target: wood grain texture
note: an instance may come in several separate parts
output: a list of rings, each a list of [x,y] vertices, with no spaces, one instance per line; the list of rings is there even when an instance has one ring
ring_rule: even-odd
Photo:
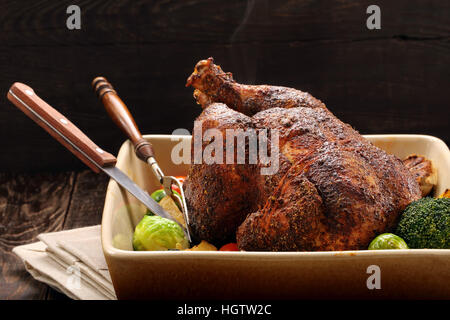
[[[184,87],[185,80],[199,59],[211,56],[227,71],[231,71],[237,80],[246,83],[284,85],[308,91],[321,100],[340,118],[364,133],[418,133],[435,135],[450,143],[448,125],[450,99],[446,92],[450,82],[450,2],[437,0],[418,0],[376,1],[382,12],[382,30],[369,31],[366,27],[366,7],[373,2],[344,0],[322,1],[294,0],[271,1],[267,0],[251,1],[174,1],[78,1],[82,14],[82,30],[70,31],[65,27],[66,9],[71,1],[16,1],[0,2],[0,19],[2,27],[0,34],[0,91],[5,92],[12,82],[21,81],[31,85],[41,96],[75,123],[101,147],[115,154],[124,139],[123,134],[114,126],[91,90],[90,83],[95,76],[103,75],[111,81],[135,118],[142,133],[170,133],[177,128],[191,129],[195,118],[201,111],[192,98],[192,90]],[[84,168],[81,163],[2,99],[0,103],[0,135],[7,136],[14,128],[21,128],[12,139],[3,139],[0,144],[10,155],[0,157],[0,165],[8,170],[67,170]],[[18,140],[34,147],[24,150]],[[36,161],[27,161],[32,156]]]
[[[24,269],[21,262],[10,251],[14,246],[35,241],[38,233],[99,224],[108,177],[85,171],[75,173],[66,171],[85,169],[83,164],[7,101],[6,93],[12,82],[19,81],[30,84],[40,96],[66,116],[102,148],[115,155],[125,138],[109,118],[89,85],[95,76],[103,75],[111,81],[135,118],[142,133],[170,133],[177,128],[192,129],[193,121],[201,111],[192,98],[192,89],[183,87],[197,60],[211,56],[227,71],[233,72],[235,79],[243,83],[284,85],[307,91],[323,101],[341,119],[364,133],[418,133],[435,135],[450,143],[449,121],[450,33],[450,2],[439,0],[380,0],[376,2],[382,9],[382,30],[370,31],[365,27],[366,9],[373,1],[331,0],[327,1],[293,0],[250,0],[246,1],[196,0],[183,1],[77,0],[82,12],[82,30],[69,31],[65,26],[67,16],[66,9],[74,1],[24,0],[20,1],[0,1],[0,114],[1,156],[0,176],[0,299],[38,298],[61,299],[65,297],[32,279]],[[11,171],[43,171],[61,171],[60,173],[16,174]]]
[[[119,45],[153,43],[180,43],[187,44],[208,42],[213,43],[246,42],[284,42],[301,40],[305,41],[321,39],[336,40],[351,40],[398,36],[421,38],[433,38],[447,36],[450,31],[449,18],[450,3],[438,0],[380,0],[375,3],[382,9],[382,29],[375,32],[366,32],[366,8],[374,2],[367,0],[354,1],[346,0],[311,1],[307,0],[244,0],[224,1],[220,0],[160,1],[105,0],[101,1],[77,0],[82,12],[82,24],[80,32],[69,32],[65,29],[66,9],[69,5],[74,4],[71,0],[54,1],[48,0],[38,1],[25,0],[18,2],[4,2],[1,6],[0,19],[3,23],[3,33],[0,37],[0,41],[11,46],[33,45],[37,46],[72,45]]]
[[[1,173],[0,178],[0,264],[1,268],[0,281],[0,299],[44,299],[47,287],[36,281],[26,272],[20,259],[11,252],[12,248],[18,245],[35,242],[39,233],[57,231],[62,229],[72,190],[75,173],[37,174],[31,176],[23,174],[9,174]]]
[[[0,173],[0,299],[68,299],[62,295],[52,289],[33,279],[26,271],[20,259],[11,252],[12,248],[19,245],[37,241],[37,234],[100,224],[108,177],[99,175],[87,170],[78,173],[72,172],[32,174],[12,174]]]
[[[96,174],[88,170],[86,170],[77,174],[76,182],[64,225],[64,229],[71,229],[100,224],[102,216],[104,201],[106,194],[107,185],[109,181],[109,177],[104,174]]]

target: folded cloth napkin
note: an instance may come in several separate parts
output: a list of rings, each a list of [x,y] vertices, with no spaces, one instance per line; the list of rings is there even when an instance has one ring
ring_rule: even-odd
[[[12,251],[21,258],[27,271],[37,280],[45,283],[73,299],[82,300],[109,300],[116,299],[115,293],[101,246],[100,226],[88,227],[58,232],[41,234],[38,236],[39,242],[15,247]]]

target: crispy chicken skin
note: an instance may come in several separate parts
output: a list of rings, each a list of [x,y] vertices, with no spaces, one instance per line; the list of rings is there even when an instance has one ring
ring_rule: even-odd
[[[279,131],[280,170],[272,176],[259,175],[258,165],[240,165],[237,177],[232,168],[236,166],[193,164],[185,184],[187,201],[193,223],[193,233],[203,239],[217,243],[232,238],[239,224],[236,237],[240,249],[250,251],[258,250],[271,251],[309,251],[365,249],[374,236],[393,228],[404,208],[411,202],[422,197],[419,185],[413,176],[399,159],[374,146],[348,125],[340,121],[326,108],[324,104],[307,93],[294,89],[264,85],[256,86],[238,84],[209,58],[198,63],[187,83],[195,88],[194,96],[204,109],[199,117],[207,128],[240,128],[273,129]]]
[[[196,240],[204,240],[216,244],[234,241],[236,229],[242,222],[248,213],[256,210],[260,195],[258,187],[264,185],[255,180],[260,178],[257,165],[239,164],[226,164],[226,152],[223,152],[222,164],[192,164],[187,179],[184,184],[187,203],[191,223],[190,227]],[[246,129],[254,126],[250,118],[229,108],[225,104],[216,103],[209,106],[197,119],[198,123],[202,122],[202,132],[209,128],[216,128],[225,136],[226,129]],[[202,151],[210,143],[202,141]],[[194,163],[194,154],[192,154],[192,163]],[[245,151],[248,152],[248,146]]]
[[[193,73],[187,80],[186,86],[193,86],[195,89],[194,96],[199,104],[204,108],[209,104],[213,102],[220,102],[225,104],[234,110],[250,116],[264,110],[277,107],[282,108],[302,107],[313,108],[325,108],[325,105],[319,100],[307,93],[294,89],[283,87],[263,85],[248,85],[240,84],[234,81],[231,73],[224,73],[220,66],[214,64],[212,57],[197,63]]]
[[[265,206],[260,210],[250,215],[239,228],[237,235],[239,243],[239,247],[256,251],[260,250],[281,251],[316,250],[321,249],[319,240],[317,236],[317,231],[320,225],[324,210],[322,200],[316,188],[303,174],[303,169],[301,165],[294,165],[283,178],[280,184],[271,196],[267,200]]]

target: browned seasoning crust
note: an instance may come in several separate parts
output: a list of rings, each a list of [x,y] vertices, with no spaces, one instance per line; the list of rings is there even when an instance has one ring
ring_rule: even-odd
[[[194,237],[198,240],[206,240],[214,244],[234,241],[235,231],[245,218],[248,213],[256,210],[260,195],[258,188],[261,184],[254,180],[260,179],[257,165],[239,164],[226,164],[226,153],[224,148],[222,164],[210,164],[204,163],[191,165],[189,173],[184,184],[186,199]],[[217,128],[225,137],[227,128],[244,129],[254,127],[250,118],[229,108],[225,104],[215,103],[209,107],[198,117],[197,121],[202,121],[202,132],[209,128]],[[210,142],[203,142],[201,150],[205,148]],[[194,150],[194,144],[191,149]],[[194,163],[194,157],[191,162]]]
[[[204,110],[199,119],[206,120],[206,128],[239,128],[250,127],[258,129],[268,128],[277,129],[280,135],[280,170],[274,176],[260,176],[257,166],[241,165],[236,176],[236,166],[193,165],[186,181],[187,199],[193,222],[193,233],[203,239],[216,243],[232,238],[236,226],[243,222],[237,233],[237,241],[240,249],[281,251],[294,250],[337,250],[364,249],[377,234],[390,230],[395,224],[402,210],[412,201],[421,198],[421,193],[417,182],[400,160],[374,146],[355,130],[335,117],[324,104],[307,93],[284,87],[242,85],[235,82],[229,73],[225,73],[210,59],[199,61],[187,84],[194,87]],[[207,194],[200,195],[206,188]]]
[[[316,242],[316,231],[321,223],[321,219],[324,210],[322,200],[317,190],[311,182],[302,174],[303,168],[299,165],[295,165],[288,172],[272,195],[267,200],[264,208],[248,216],[248,217],[238,229],[237,235],[240,248],[248,248],[248,250],[261,250],[280,251],[303,250],[317,250],[319,246]]]
[[[192,86],[196,89],[194,96],[198,102],[204,107],[213,102],[220,102],[225,104],[233,109],[246,115],[251,116],[258,112],[268,109],[277,107],[282,108],[302,107],[313,108],[326,108],[323,103],[309,94],[295,89],[277,86],[261,85],[248,85],[240,84],[234,81],[231,73],[227,73],[223,72],[220,66],[214,64],[212,57],[197,63],[193,73],[187,80],[186,86]]]

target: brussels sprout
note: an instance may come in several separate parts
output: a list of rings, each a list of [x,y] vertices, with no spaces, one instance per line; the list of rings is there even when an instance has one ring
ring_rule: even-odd
[[[181,227],[175,222],[159,216],[155,216],[145,215],[136,227],[133,238],[133,248],[137,251],[147,251],[178,249],[186,249],[190,246]]]
[[[167,195],[166,194],[164,190],[162,189],[158,189],[160,190],[157,190],[151,194],[151,197],[157,202],[158,202],[163,198]]]
[[[165,191],[163,189],[159,189],[152,193],[151,196],[156,202],[160,202],[166,195]],[[172,189],[173,193],[177,195],[181,198],[181,197],[180,193],[175,190]]]
[[[165,191],[162,189],[161,189],[154,191],[151,195],[151,196],[155,201],[159,203],[166,195]],[[181,195],[176,190],[172,190],[174,194],[178,195],[181,199]],[[147,210],[146,214],[149,215],[153,215],[155,214],[148,209]],[[177,207],[181,210],[181,209],[178,204],[179,203],[176,203]]]
[[[155,191],[151,194],[151,198],[152,198],[157,202],[159,203],[161,200],[161,199],[165,197],[166,195],[165,191],[162,189],[160,189]],[[145,214],[147,215],[154,216],[155,214],[147,208]]]
[[[394,249],[409,249],[406,243],[403,239],[398,236],[391,233],[385,233],[376,237],[370,244],[368,249],[371,250]]]

